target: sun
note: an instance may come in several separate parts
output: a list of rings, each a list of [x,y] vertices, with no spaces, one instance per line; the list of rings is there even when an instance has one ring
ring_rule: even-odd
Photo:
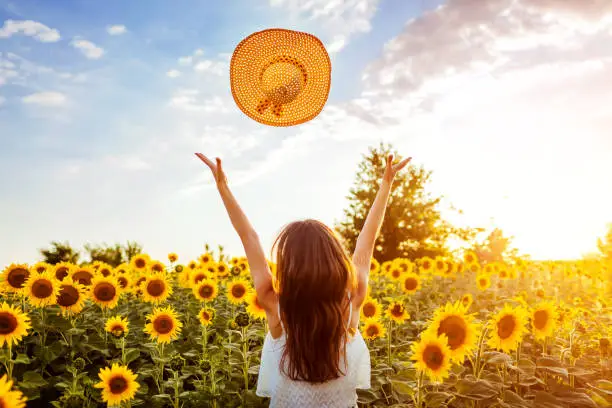
[[[523,308],[519,307],[514,308],[507,303],[503,308],[493,316],[489,322],[489,335],[490,337],[488,342],[489,346],[507,353],[516,349],[520,343],[526,331],[527,320],[527,315]]]
[[[412,345],[411,349],[413,354],[411,358],[415,363],[416,369],[429,377],[432,382],[441,383],[449,374],[451,366],[451,360],[450,358],[451,352],[445,335],[437,336],[431,330],[423,333],[419,342]]]
[[[445,335],[450,352],[450,359],[461,363],[475,348],[477,343],[480,330],[478,325],[475,323],[473,315],[467,314],[467,309],[460,301],[453,303],[448,303],[444,306],[436,310],[427,330],[431,331],[436,336]]]
[[[42,308],[56,304],[59,291],[59,283],[55,278],[54,273],[50,270],[42,273],[33,272],[25,283],[24,292],[28,296],[28,301],[33,307]]]
[[[150,274],[141,285],[143,293],[142,298],[146,302],[157,304],[165,302],[173,292],[172,287],[167,277],[165,272]]]
[[[136,381],[137,377],[130,369],[115,362],[110,368],[108,367],[101,369],[98,375],[101,381],[95,384],[95,388],[102,388],[102,399],[110,406],[118,406],[123,402],[132,400],[140,386]]]
[[[21,340],[23,336],[27,335],[28,330],[31,329],[30,319],[28,315],[24,313],[19,309],[6,303],[2,303],[0,307],[0,347],[4,346],[5,343],[10,346],[18,344]]]
[[[176,339],[180,335],[182,324],[178,319],[178,315],[171,306],[164,308],[155,308],[152,313],[147,315],[147,320],[149,320],[145,327],[144,332],[149,334],[152,340],[155,340],[160,343],[168,343]]]

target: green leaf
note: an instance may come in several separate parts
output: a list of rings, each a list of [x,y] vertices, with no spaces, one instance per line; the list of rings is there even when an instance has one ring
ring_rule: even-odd
[[[474,400],[482,400],[491,398],[497,395],[500,391],[501,387],[485,380],[467,377],[459,380],[456,385],[457,392],[457,396]]]
[[[450,393],[444,392],[428,392],[425,396],[425,403],[427,407],[433,408],[437,408],[442,406],[448,400],[454,396]]]
[[[22,380],[19,384],[20,388],[38,388],[42,387],[47,384],[47,383],[39,373],[34,371],[28,371],[23,374]]]
[[[511,363],[512,359],[509,355],[495,351],[491,351],[483,353],[483,357],[486,363],[489,364],[502,364],[506,365]]]
[[[17,354],[16,358],[13,360],[15,364],[29,364],[33,361],[25,354]]]
[[[393,389],[401,394],[408,395],[412,395],[414,394],[414,390],[413,388],[408,382],[399,380],[391,380],[391,383],[393,387]]]
[[[128,364],[135,360],[139,358],[140,354],[140,350],[134,348],[130,348],[125,350],[125,356],[126,364]]]
[[[556,391],[555,396],[565,404],[569,404],[573,408],[597,408],[597,405],[587,394],[583,393],[567,391],[562,391],[557,393]]]

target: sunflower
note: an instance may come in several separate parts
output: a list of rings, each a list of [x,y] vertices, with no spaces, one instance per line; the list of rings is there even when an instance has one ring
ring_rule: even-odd
[[[161,262],[156,260],[155,261],[151,261],[148,266],[151,273],[165,273],[166,269],[165,265]]]
[[[61,262],[53,266],[54,275],[57,280],[61,282],[65,278],[71,274],[75,267],[73,264],[66,262]]]
[[[93,268],[89,266],[84,266],[76,268],[72,271],[70,277],[71,279],[78,282],[82,285],[86,286],[90,286],[93,278],[94,278],[95,272]]]
[[[461,302],[463,306],[467,309],[469,309],[473,302],[473,296],[470,294],[466,294],[462,296]]]
[[[465,251],[463,259],[465,264],[468,265],[477,264],[478,262],[478,258],[476,254],[472,251]]]
[[[420,258],[420,271],[424,273],[428,273],[432,271],[434,267],[434,260],[429,257],[425,256],[426,257]]]
[[[126,274],[120,274],[116,275],[116,280],[118,285],[122,292],[129,292],[131,289],[132,282],[132,278],[129,274],[125,273]]]
[[[213,257],[212,254],[208,253],[201,254],[198,259],[200,263],[200,264],[205,265],[213,261]]]
[[[178,319],[177,315],[173,308],[170,306],[165,308],[155,308],[152,314],[147,315],[147,319],[149,320],[145,327],[144,332],[150,334],[152,340],[155,340],[160,343],[168,343],[178,337],[181,331],[182,324]]]
[[[169,252],[168,257],[169,262],[173,263],[177,261],[178,259],[178,255],[175,253],[170,253]]]
[[[229,275],[230,271],[228,265],[223,262],[216,263],[215,274],[218,278],[225,278]]]
[[[114,274],[117,275],[121,275],[128,274],[130,271],[130,265],[127,263],[123,263],[114,268]]]
[[[364,338],[369,340],[373,340],[379,338],[385,337],[386,333],[386,330],[381,323],[377,320],[371,319],[367,319],[364,323],[361,331]]]
[[[4,302],[0,307],[0,347],[3,347],[6,342],[9,346],[16,345],[31,327],[30,323],[30,319],[27,314],[23,313],[20,309],[8,304]]]
[[[237,266],[240,267],[240,268],[243,273],[248,272],[249,267],[248,262],[249,261],[244,258],[241,258]]]
[[[92,300],[104,309],[112,309],[117,306],[121,292],[117,280],[113,277],[104,277],[100,276],[93,279],[90,289],[90,295]]]
[[[413,268],[413,265],[410,260],[409,260],[405,258],[396,258],[393,262],[394,266],[398,267],[401,271],[403,273],[408,273],[412,272]]]
[[[393,261],[386,261],[381,264],[381,273],[387,274],[388,275],[393,265]]]
[[[194,286],[192,288],[193,293],[196,298],[197,299],[204,302],[208,302],[213,300],[217,297],[218,293],[218,288],[217,283],[213,281],[208,279],[204,279]]]
[[[5,408],[24,408],[27,398],[23,396],[22,392],[17,390],[11,391],[13,385],[13,381],[7,377],[6,373],[0,379],[0,407]]]
[[[531,310],[531,324],[534,336],[538,340],[542,340],[552,335],[555,329],[557,318],[556,306],[551,302],[542,302]]]
[[[432,331],[425,331],[418,343],[413,343],[411,348],[413,355],[411,358],[414,362],[416,369],[429,377],[432,382],[443,382],[444,378],[448,377],[451,366],[451,362],[450,358],[451,352],[445,335],[438,336]]]
[[[46,262],[39,262],[30,267],[30,271],[33,273],[37,273],[41,274],[47,271],[53,270],[53,266]]]
[[[229,302],[233,304],[239,304],[244,301],[251,290],[250,286],[246,280],[239,279],[228,282],[226,289],[226,294]]]
[[[377,320],[380,318],[382,311],[382,307],[376,299],[368,297],[363,303],[361,310],[361,315],[365,320],[369,319],[373,320]]]
[[[215,313],[213,309],[207,308],[203,308],[199,311],[198,315],[200,322],[203,326],[207,326],[211,324]]]
[[[509,304],[505,304],[503,309],[494,315],[489,322],[490,330],[489,346],[507,353],[516,349],[521,341],[523,336],[526,331],[527,315],[524,309],[519,307],[513,309]]]
[[[24,264],[11,264],[3,271],[2,278],[2,282],[4,289],[10,292],[17,293],[23,292],[24,285],[29,277],[30,273],[28,265]]]
[[[121,337],[125,335],[129,332],[129,323],[127,318],[119,316],[115,316],[107,319],[105,326],[105,331],[110,333],[117,337]]]
[[[465,264],[463,263],[457,263],[456,266],[456,273],[462,275],[463,277],[465,270]]]
[[[231,258],[229,262],[231,266],[238,266],[238,264],[240,261],[240,259],[239,258],[234,256],[234,257]]]
[[[29,303],[34,307],[42,308],[51,305],[56,304],[57,296],[59,292],[59,283],[55,278],[51,271],[40,273],[32,273],[26,282],[24,288],[24,293],[27,294]]]
[[[122,402],[132,400],[140,386],[136,381],[137,375],[133,373],[130,369],[113,362],[112,366],[101,369],[98,375],[101,381],[95,384],[94,387],[102,389],[102,399],[109,406],[119,406]]]
[[[477,275],[481,274],[481,266],[477,263],[475,263],[468,266],[469,273],[470,272]]]
[[[189,284],[192,288],[196,286],[203,280],[211,280],[210,278],[210,274],[207,270],[199,268],[198,269],[192,270],[190,271],[189,276]]]
[[[142,272],[146,270],[148,265],[150,261],[150,257],[146,254],[138,254],[133,257],[132,257],[130,261],[130,265],[134,270],[138,272]]]
[[[192,260],[192,261],[189,262],[186,267],[188,268],[186,269],[194,270],[198,268],[199,266],[197,262]]]
[[[420,289],[421,283],[419,275],[412,273],[408,273],[402,277],[401,287],[404,293],[411,294],[416,293]]]
[[[371,259],[370,268],[370,274],[375,274],[379,272],[380,270],[380,264],[376,259],[372,257]]]
[[[461,363],[474,349],[478,340],[478,335],[479,327],[474,321],[474,316],[466,313],[468,309],[460,302],[448,303],[444,306],[437,309],[427,330],[432,331],[435,336],[445,336],[447,340],[447,344],[450,350],[449,358]]]
[[[443,274],[441,276],[449,277],[453,278],[456,276],[454,276],[457,270],[457,267],[455,263],[451,260],[445,260],[447,267]]]
[[[98,274],[104,277],[107,277],[113,274],[113,272],[114,268],[111,266],[103,262],[99,262],[98,266],[96,270]]]
[[[64,315],[72,315],[80,313],[84,307],[85,302],[88,296],[88,292],[86,287],[69,278],[59,283],[60,289],[57,298],[57,302]]]
[[[434,261],[434,273],[440,276],[445,276],[447,271],[448,267],[447,261],[442,257],[441,256],[437,256]]]
[[[246,311],[255,319],[265,319],[266,315],[265,310],[259,302],[256,291],[251,291],[248,295],[246,299],[247,306]]]
[[[486,274],[481,274],[476,277],[476,281],[478,289],[482,291],[486,290],[490,287],[491,283],[489,276],[485,275]]]
[[[483,272],[488,275],[493,275],[494,273],[499,272],[499,267],[496,271],[495,265],[493,263],[489,263],[485,265],[483,269]]]
[[[173,292],[172,286],[168,281],[166,274],[164,272],[160,273],[155,273],[146,277],[146,280],[141,285],[143,292],[143,300],[147,302],[158,304],[164,302]]]
[[[395,265],[393,265],[389,271],[389,275],[388,276],[394,281],[398,281],[401,279],[402,273],[402,269]]]
[[[397,323],[403,323],[405,320],[410,318],[409,313],[405,309],[403,305],[399,302],[392,302],[386,310],[386,314],[388,318]]]

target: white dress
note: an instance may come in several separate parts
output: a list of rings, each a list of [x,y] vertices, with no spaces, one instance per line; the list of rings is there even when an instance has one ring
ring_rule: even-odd
[[[370,389],[370,372],[371,368],[369,351],[361,334],[358,329],[356,334],[348,341],[346,346],[347,364],[346,375],[320,384],[314,384],[303,381],[293,381],[280,370],[280,364],[285,342],[285,333],[275,340],[269,331],[264,341],[256,393],[259,397],[271,397],[270,408],[309,408],[313,407],[342,408],[357,407],[357,398],[356,389]],[[349,315],[349,323],[351,319],[352,304]],[[341,362],[341,367],[345,366]]]

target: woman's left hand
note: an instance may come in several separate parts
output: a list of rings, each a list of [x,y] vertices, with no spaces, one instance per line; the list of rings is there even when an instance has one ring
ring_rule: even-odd
[[[383,179],[386,182],[391,183],[394,179],[397,173],[403,169],[411,160],[411,157],[405,159],[396,164],[392,164],[393,162],[393,154],[388,154],[386,162],[386,167]]]
[[[216,159],[216,163],[213,162],[207,157],[201,153],[196,153],[194,154],[207,165],[211,171],[218,187],[221,185],[228,183],[226,177],[222,167],[221,159],[217,157]]]

